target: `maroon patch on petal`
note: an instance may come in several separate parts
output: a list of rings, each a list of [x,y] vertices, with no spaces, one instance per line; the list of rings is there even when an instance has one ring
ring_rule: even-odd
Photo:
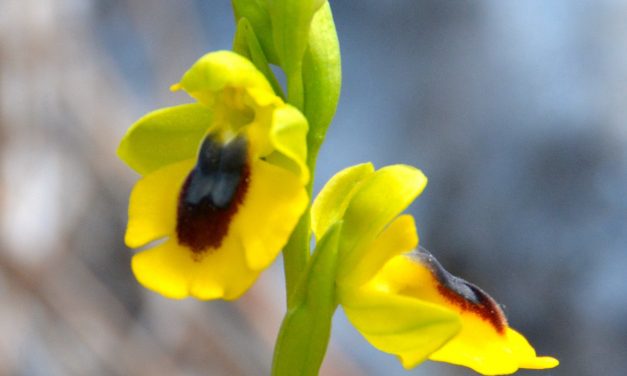
[[[503,335],[507,326],[507,320],[502,310],[496,301],[484,291],[475,285],[451,274],[443,268],[433,255],[421,247],[409,254],[410,258],[426,266],[431,272],[438,283],[437,286],[438,292],[446,298],[449,302],[458,307],[463,311],[469,311],[475,314],[492,325],[499,334]]]
[[[207,137],[199,153],[198,163],[188,176],[181,190],[178,203],[176,232],[179,244],[187,246],[194,254],[198,255],[206,251],[219,248],[228,232],[232,220],[243,202],[249,186],[250,176],[250,169],[247,162],[246,145],[244,139],[236,139],[225,145],[221,144],[211,137]]]
[[[481,317],[484,320],[490,323],[499,334],[504,334],[507,323],[505,316],[498,304],[495,300],[482,290],[473,284],[466,282],[466,285],[472,290],[476,297],[476,301],[467,299],[464,295],[460,294],[455,290],[451,289],[446,285],[441,283],[438,284],[438,290],[448,301],[457,306],[463,311],[470,311]]]

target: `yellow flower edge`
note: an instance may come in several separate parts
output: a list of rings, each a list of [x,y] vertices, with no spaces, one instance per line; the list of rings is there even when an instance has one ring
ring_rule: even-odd
[[[468,367],[483,375],[497,375],[514,373],[520,368],[540,369],[556,367],[559,363],[554,357],[538,357],[534,349],[521,334],[510,328],[500,307],[492,298],[476,286],[446,272],[430,253],[422,248],[407,254],[399,255],[390,260],[369,283],[370,288],[384,289],[390,293],[434,304],[459,315],[461,322],[461,331],[440,348],[429,355],[429,359]],[[417,363],[414,349],[397,353],[404,367],[412,369]]]
[[[302,114],[275,95],[265,79],[248,60],[232,52],[222,51],[204,55],[184,76],[177,88],[184,89],[201,103],[195,105],[181,106],[152,113],[136,123],[123,142],[124,156],[131,156],[135,166],[144,166],[145,175],[135,186],[130,196],[128,224],[125,241],[130,248],[147,247],[132,258],[132,270],[142,285],[167,297],[178,299],[192,296],[201,299],[235,299],[243,294],[278,255],[308,204],[308,196],[305,188],[309,175],[305,162],[307,122]],[[156,144],[161,145],[194,144],[198,150],[195,157],[177,161],[183,154],[165,155],[158,164],[143,160],[157,153],[145,151],[161,137],[169,137],[174,140]],[[176,123],[178,119],[191,121],[192,125]],[[164,152],[170,153],[172,148],[164,148]]]

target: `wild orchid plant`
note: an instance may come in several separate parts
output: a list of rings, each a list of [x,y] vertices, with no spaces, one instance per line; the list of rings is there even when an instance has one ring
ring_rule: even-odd
[[[130,248],[149,247],[133,256],[131,268],[140,284],[168,298],[236,299],[249,289],[263,270],[283,251],[286,283],[287,310],[277,339],[272,372],[276,375],[317,375],[328,345],[334,311],[341,305],[353,326],[377,349],[397,356],[407,369],[428,359],[462,365],[486,375],[512,373],[521,368],[551,368],[559,364],[555,358],[538,356],[522,335],[510,328],[499,305],[480,288],[448,273],[429,252],[419,247],[413,217],[402,213],[422,191],[428,181],[419,169],[402,164],[375,169],[370,163],[349,167],[331,179],[311,204],[312,185],[317,154],[334,115],[341,87],[340,51],[330,6],[326,0],[232,0],[237,26],[232,51],[211,52],[199,59],[171,89],[187,92],[197,102],[153,111],[131,126],[118,148],[119,157],[142,176],[131,193],[125,242]],[[281,67],[286,77],[285,92],[269,66]],[[317,243],[310,251],[312,233]]]

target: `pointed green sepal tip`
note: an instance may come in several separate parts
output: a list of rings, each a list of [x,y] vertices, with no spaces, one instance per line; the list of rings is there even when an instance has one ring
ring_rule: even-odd
[[[246,18],[250,23],[255,31],[256,36],[262,49],[264,54],[267,58],[270,64],[281,65],[275,49],[274,44],[271,19],[267,0],[232,0],[232,4],[237,24],[242,18]]]
[[[237,23],[237,28],[233,43],[233,51],[249,59],[266,78],[271,85],[275,93],[285,101],[285,95],[274,73],[270,67],[268,59],[252,25],[246,17],[241,17]]]

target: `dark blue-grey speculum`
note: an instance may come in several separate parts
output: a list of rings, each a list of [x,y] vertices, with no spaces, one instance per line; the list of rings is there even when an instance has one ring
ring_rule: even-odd
[[[210,134],[204,139],[199,151],[197,163],[184,184],[179,201],[177,223],[177,232],[179,243],[189,246],[193,250],[197,252],[213,247],[219,247],[228,229],[231,220],[238,208],[248,187],[249,174],[246,138],[237,137],[227,142],[221,142],[218,137]]]

